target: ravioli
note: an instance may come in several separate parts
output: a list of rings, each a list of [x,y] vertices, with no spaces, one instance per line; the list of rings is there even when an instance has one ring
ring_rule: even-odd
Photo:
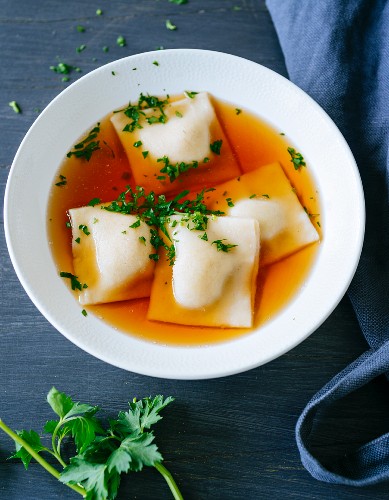
[[[140,128],[136,128],[133,132],[123,131],[130,120],[122,111],[112,114],[111,120],[128,158],[134,179],[136,184],[142,186],[147,190],[152,190],[156,193],[173,192],[187,188],[208,187],[225,181],[239,175],[240,169],[231,149],[229,142],[222,129],[216,115],[209,96],[206,92],[201,92],[190,98],[186,95],[181,99],[170,102],[162,108],[166,118],[163,123],[157,121],[150,124],[147,120],[161,115],[160,109],[145,109],[139,119]],[[165,166],[163,158],[167,158],[172,166],[188,165],[175,181],[171,182],[168,172],[160,172]],[[210,145],[216,143],[222,144],[219,152],[217,148],[212,151]]]
[[[213,209],[221,210],[233,217],[248,217],[255,218],[259,223],[261,235],[261,265],[267,265],[277,261],[301,249],[306,246],[319,240],[319,236],[307,213],[302,206],[280,164],[274,163],[262,166],[233,180],[215,187],[215,191],[207,195],[207,203]]]
[[[87,305],[145,297],[149,297],[155,264],[148,256],[155,251],[149,241],[149,227],[141,221],[139,227],[131,228],[130,226],[138,221],[136,216],[111,212],[104,210],[99,206],[77,208],[69,210],[72,227],[72,249],[75,274],[80,282],[87,284],[87,288],[83,288],[79,295],[80,304]]]
[[[148,312],[148,319],[190,325],[230,327],[251,327],[253,323],[253,309],[255,297],[260,247],[259,240],[259,225],[256,219],[228,217],[209,218],[206,231],[193,230],[186,217],[174,216],[166,227],[175,248],[175,261],[172,267],[162,255],[157,263]],[[222,251],[223,245],[227,245],[228,251]]]

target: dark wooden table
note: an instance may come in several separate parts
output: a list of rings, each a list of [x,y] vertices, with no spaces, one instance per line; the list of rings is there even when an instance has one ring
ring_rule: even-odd
[[[222,379],[192,382],[155,379],[127,372],[108,365],[83,352],[64,338],[38,312],[22,288],[10,264],[3,231],[0,236],[1,274],[1,300],[0,417],[13,428],[38,428],[53,415],[44,398],[52,385],[70,394],[77,400],[99,404],[113,417],[130,399],[158,393],[176,396],[176,402],[167,410],[157,432],[160,448],[186,499],[337,498],[341,499],[388,498],[387,484],[360,489],[330,485],[316,481],[302,467],[294,437],[294,428],[297,418],[310,397],[334,375],[366,349],[349,301],[346,297],[326,322],[304,343],[275,361],[246,373]],[[20,142],[39,112],[67,85],[49,67],[57,63],[57,58],[80,67],[84,74],[109,61],[162,46],[166,48],[191,47],[229,52],[258,62],[286,76],[283,58],[269,14],[262,0],[191,0],[185,5],[176,5],[166,0],[83,0],[0,0],[1,93],[0,185],[3,193],[12,160]],[[388,428],[389,397],[385,380],[379,380],[332,409],[326,426],[318,425],[315,436],[316,447],[329,462],[346,447],[355,447]],[[0,433],[0,499],[77,499],[77,494],[60,484],[34,462],[26,473],[21,463],[6,460],[13,450],[13,444],[5,434]],[[156,499],[171,498],[163,479],[153,468],[124,478],[119,498]],[[7,104],[15,99],[20,105],[23,113],[16,115]],[[120,34],[127,39],[127,47],[119,47],[115,41]],[[171,32],[164,26],[167,18],[177,25],[177,30]],[[26,209],[26,224],[31,216],[27,200],[21,200]],[[77,24],[86,27],[84,34],[77,31]],[[85,50],[77,54],[76,47],[86,45]],[[72,74],[71,82],[80,75]],[[100,7],[102,15],[95,15]]]

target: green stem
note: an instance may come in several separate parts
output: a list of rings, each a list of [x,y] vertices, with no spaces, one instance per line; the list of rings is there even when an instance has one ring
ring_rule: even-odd
[[[60,473],[45,460],[24,440],[18,435],[14,432],[0,419],[0,428],[10,437],[24,448],[43,468],[57,479],[60,477]],[[84,497],[87,495],[85,489],[77,485],[66,484],[67,486],[75,491]]]
[[[160,463],[155,463],[155,467],[162,475],[166,481],[172,493],[175,500],[184,500],[182,495],[170,472]]]
[[[63,422],[61,418],[52,434],[52,447],[54,454],[56,458],[64,468],[66,467],[66,463],[62,460],[62,458],[60,454],[60,449],[61,441],[62,440],[58,439],[58,443],[56,443],[56,439],[58,431],[63,424]]]

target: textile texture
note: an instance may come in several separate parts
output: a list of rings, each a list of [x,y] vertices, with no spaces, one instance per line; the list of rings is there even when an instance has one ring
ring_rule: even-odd
[[[266,0],[280,41],[290,79],[317,101],[335,122],[349,144],[360,170],[366,201],[366,226],[365,241],[359,266],[348,292],[363,333],[372,348],[339,374],[311,399],[297,423],[296,436],[303,464],[315,478],[328,482],[357,485],[366,485],[389,479],[389,434],[381,437],[345,457],[330,470],[326,468],[314,457],[310,448],[310,434],[317,411],[355,390],[380,374],[389,372],[389,163],[388,159],[389,103],[389,3],[385,0]],[[350,206],[350,217],[354,216]]]

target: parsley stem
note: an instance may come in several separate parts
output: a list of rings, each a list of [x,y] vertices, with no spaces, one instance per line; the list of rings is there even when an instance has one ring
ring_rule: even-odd
[[[165,467],[159,462],[155,463],[155,468],[161,473],[168,485],[175,500],[184,500],[182,495],[173,477],[166,467]]]
[[[61,456],[60,453],[61,440],[62,439],[58,438],[58,443],[56,443],[56,440],[57,434],[60,428],[63,424],[64,423],[62,419],[60,419],[53,433],[52,438],[52,447],[54,454],[54,455],[61,465],[65,468],[67,464],[63,461]]]
[[[27,442],[14,432],[0,419],[0,428],[10,437],[27,451],[43,468],[57,479],[60,477],[60,472],[58,471],[52,466],[35,451],[33,449]],[[77,485],[66,484],[67,486],[75,491],[81,495],[85,498],[86,497],[86,493],[85,489]]]

